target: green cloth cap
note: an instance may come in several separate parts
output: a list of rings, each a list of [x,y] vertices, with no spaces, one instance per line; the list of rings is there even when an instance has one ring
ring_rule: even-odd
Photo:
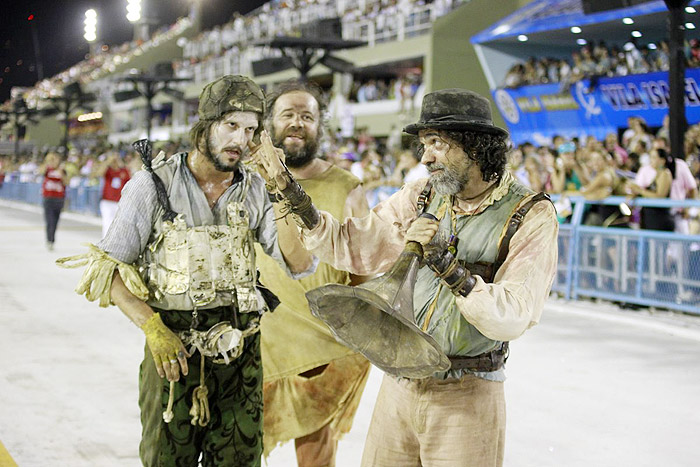
[[[241,75],[226,75],[206,85],[200,95],[198,111],[200,120],[217,120],[227,113],[235,111],[243,111],[256,112],[262,117],[265,105],[265,97],[261,88],[249,78]]]

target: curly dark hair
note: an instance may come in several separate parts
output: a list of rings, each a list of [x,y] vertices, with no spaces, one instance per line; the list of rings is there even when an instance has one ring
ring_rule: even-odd
[[[471,131],[456,131],[440,130],[448,139],[459,145],[469,158],[478,164],[484,181],[491,181],[500,179],[504,172],[507,160],[507,155],[510,148],[510,144],[506,135]],[[418,159],[422,158],[423,152],[423,146],[419,144],[418,151]]]
[[[292,92],[305,92],[311,95],[318,103],[320,117],[319,136],[323,136],[326,124],[328,119],[327,114],[327,110],[328,104],[321,88],[313,82],[296,80],[289,80],[278,85],[269,93],[266,96],[266,101],[264,123],[265,128],[269,129],[271,128],[274,106],[278,98],[283,95]]]

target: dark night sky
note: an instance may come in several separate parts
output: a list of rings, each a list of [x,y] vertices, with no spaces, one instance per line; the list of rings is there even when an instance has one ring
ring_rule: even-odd
[[[40,55],[45,78],[52,76],[83,59],[89,48],[84,38],[84,12],[93,7],[98,13],[97,35],[100,42],[110,45],[119,45],[133,38],[133,25],[126,20],[126,0],[0,0],[0,104],[8,99],[11,86],[30,86],[38,81],[35,51],[32,28],[36,28]],[[245,13],[264,3],[264,0],[198,0],[204,2],[203,19],[204,29],[227,21],[236,10]],[[142,14],[157,18],[160,24],[172,24],[177,18],[188,14],[190,0],[142,0]],[[28,21],[28,17],[33,14],[35,19]]]

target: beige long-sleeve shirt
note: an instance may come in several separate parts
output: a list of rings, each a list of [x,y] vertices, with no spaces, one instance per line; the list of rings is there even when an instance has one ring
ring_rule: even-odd
[[[558,225],[554,208],[550,202],[539,202],[534,205],[511,240],[508,257],[496,274],[492,284],[475,275],[476,285],[468,296],[455,299],[461,314],[485,336],[495,340],[506,341],[513,340],[539,321],[556,272],[558,251],[557,243]],[[406,185],[403,189],[374,208],[369,215],[362,218],[348,218],[341,224],[327,213],[321,212],[321,222],[312,231],[304,230],[302,240],[307,248],[323,261],[354,274],[369,275],[388,271],[398,258],[404,247],[406,230],[417,217],[417,199],[427,180],[423,179]],[[507,172],[497,187],[484,199],[476,203],[462,202],[456,206],[457,215],[475,215],[481,213],[506,193],[513,179]]]

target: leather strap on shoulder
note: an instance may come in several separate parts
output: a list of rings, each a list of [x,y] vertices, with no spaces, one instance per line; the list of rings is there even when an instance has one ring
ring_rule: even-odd
[[[428,206],[432,189],[432,185],[429,179],[424,188],[421,192],[418,198],[417,203],[417,216],[419,216],[425,212],[427,206]]]
[[[498,254],[493,271],[494,275],[505,261],[509,251],[509,245],[512,238],[519,228],[525,216],[534,205],[538,202],[544,200],[551,202],[551,200],[547,194],[543,192],[540,192],[533,196],[526,202],[517,209],[509,220],[507,228],[500,245]]]

